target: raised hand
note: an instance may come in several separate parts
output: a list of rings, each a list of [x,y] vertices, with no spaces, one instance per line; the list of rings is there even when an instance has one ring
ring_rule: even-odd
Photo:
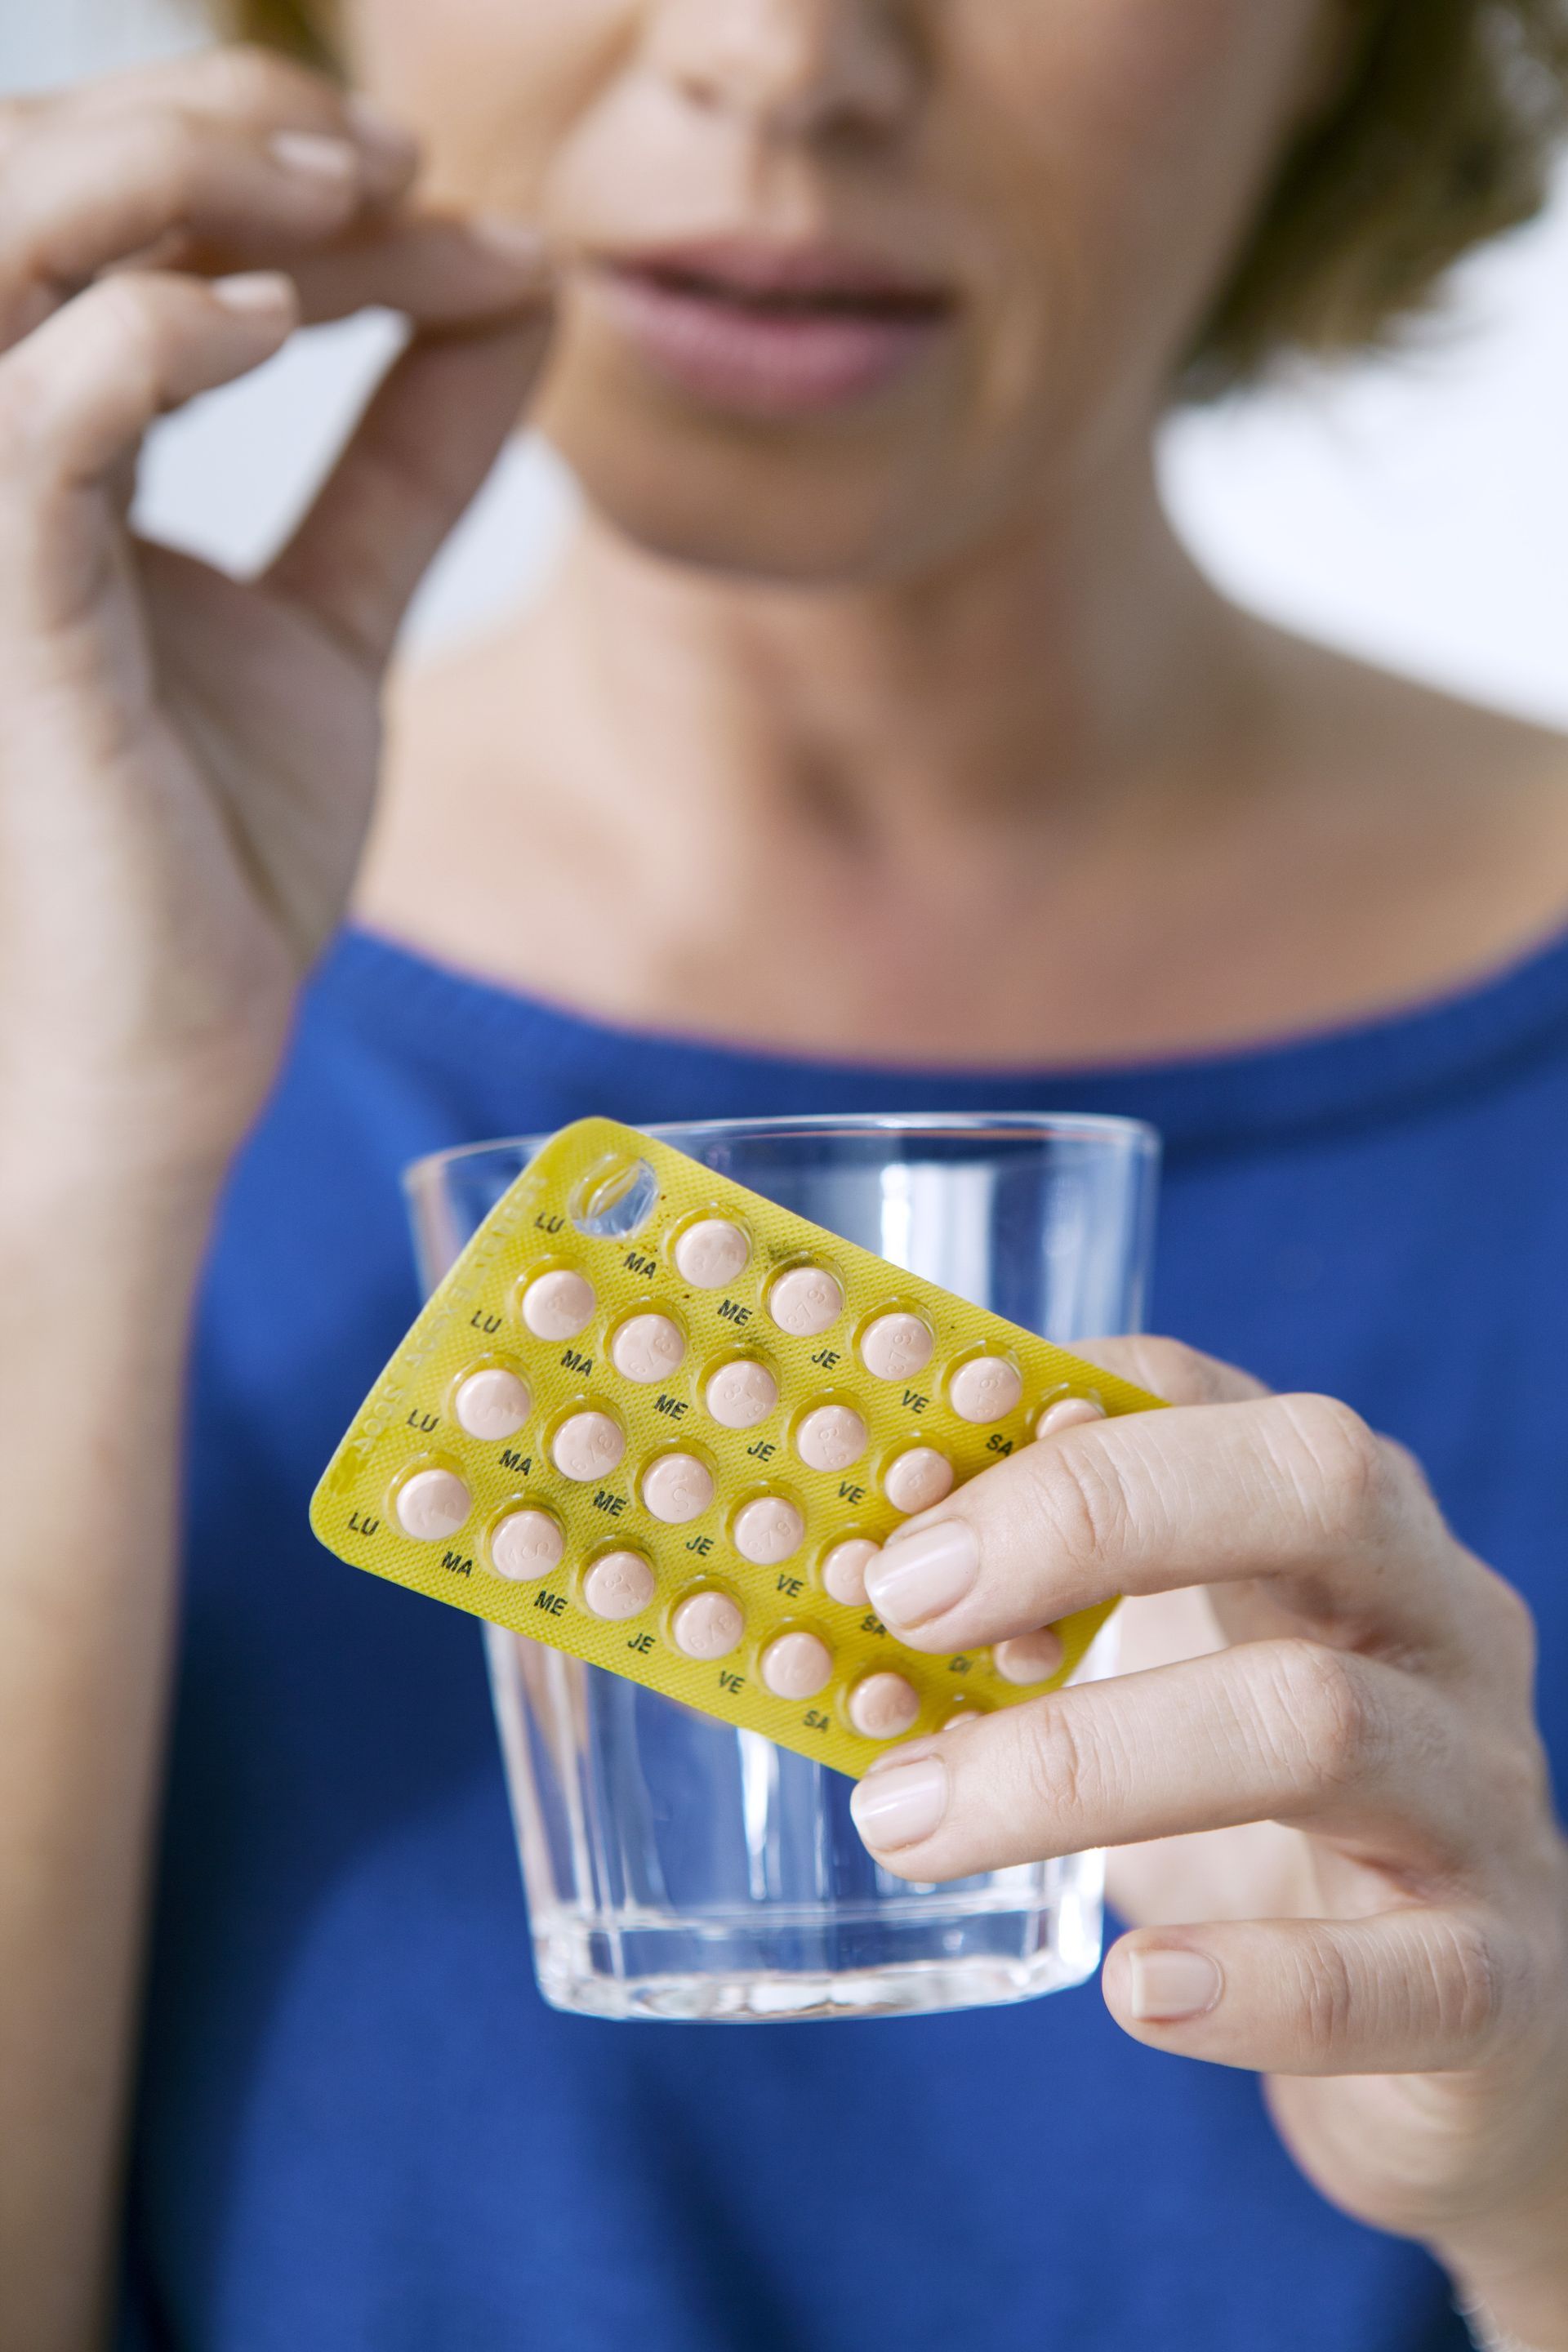
[[[379,759],[381,677],[408,598],[522,410],[547,336],[539,255],[522,226],[425,217],[413,203],[415,146],[376,113],[297,68],[258,52],[226,50],[0,111],[0,1096],[27,1134],[80,1135],[90,1151],[109,1124],[121,1153],[176,1160],[226,1157],[255,1111],[277,1064],[299,979],[342,911],[369,814]],[[310,515],[266,579],[246,583],[133,537],[126,521],[140,442],[156,416],[271,357],[300,320],[337,318],[371,303],[405,311],[414,334]]]

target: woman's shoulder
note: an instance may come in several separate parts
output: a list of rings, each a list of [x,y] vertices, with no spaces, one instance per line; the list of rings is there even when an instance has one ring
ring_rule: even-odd
[[[1289,774],[1284,789],[1302,803],[1304,824],[1342,837],[1360,870],[1343,887],[1374,906],[1409,965],[1413,987],[1438,989],[1507,962],[1568,923],[1568,734],[1539,719],[1497,709],[1262,624],[1256,624],[1259,673],[1278,713],[1271,733]]]

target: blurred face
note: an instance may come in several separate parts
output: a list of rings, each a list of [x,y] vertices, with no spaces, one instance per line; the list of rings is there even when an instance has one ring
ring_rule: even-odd
[[[609,520],[655,551],[754,576],[827,583],[910,577],[1019,528],[1125,451],[1145,429],[1243,235],[1279,150],[1323,79],[1327,0],[351,0],[351,40],[362,80],[426,134],[438,196],[539,220],[562,269],[561,325],[540,419]]]

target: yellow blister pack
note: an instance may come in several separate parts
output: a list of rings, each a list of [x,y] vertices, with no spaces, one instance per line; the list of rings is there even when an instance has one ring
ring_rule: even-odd
[[[1038,1695],[1070,1676],[1110,1609],[1097,1607],[994,1652],[932,1659],[895,1643],[868,1608],[864,1567],[898,1526],[1078,1406],[1114,1415],[1157,1407],[1161,1401],[834,1235],[630,1128],[589,1118],[556,1134],[498,1204],[426,1307],[333,1457],[311,1503],[314,1532],[339,1557],[858,1776],[889,1741]]]

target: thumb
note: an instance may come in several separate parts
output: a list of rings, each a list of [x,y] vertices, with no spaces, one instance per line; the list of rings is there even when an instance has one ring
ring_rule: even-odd
[[[1072,1353],[1174,1405],[1190,1406],[1257,1401],[1268,1393],[1265,1385],[1245,1371],[1171,1339],[1141,1334],[1072,1343]]]
[[[536,313],[477,333],[416,340],[389,373],[311,509],[268,572],[265,586],[312,615],[376,669],[388,659],[408,605],[437,553],[481,486],[528,404],[548,346],[551,319],[542,299]]]

